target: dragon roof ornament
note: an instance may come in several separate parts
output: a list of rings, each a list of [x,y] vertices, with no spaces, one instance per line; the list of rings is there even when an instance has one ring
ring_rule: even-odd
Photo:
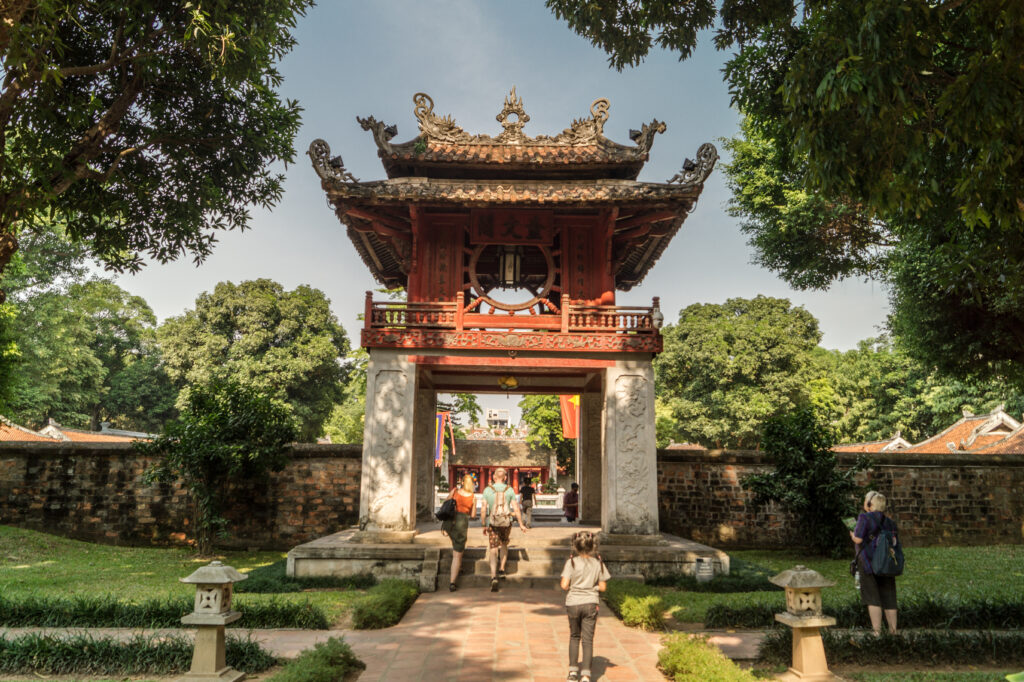
[[[458,126],[451,115],[440,116],[434,112],[434,101],[428,94],[420,92],[413,95],[414,111],[420,133],[417,139],[427,143],[474,145],[496,145],[581,146],[605,143],[614,145],[603,136],[603,127],[609,116],[609,99],[597,98],[590,106],[590,116],[573,120],[569,128],[554,136],[542,135],[531,137],[523,133],[523,128],[530,119],[523,106],[523,101],[514,86],[505,98],[503,108],[495,118],[503,126],[503,132],[494,137],[484,134],[473,135]],[[372,117],[356,119],[364,129],[372,132],[378,147],[389,154],[396,147],[411,144],[392,145],[391,140],[397,132],[396,126],[388,126]],[[630,137],[637,146],[634,151],[645,154],[650,151],[655,134],[664,133],[666,125],[656,119],[649,124],[643,125],[640,131],[630,130]]]

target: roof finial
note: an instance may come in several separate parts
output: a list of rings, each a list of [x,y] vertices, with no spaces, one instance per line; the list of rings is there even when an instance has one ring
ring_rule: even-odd
[[[525,138],[522,128],[530,119],[529,115],[524,111],[522,98],[517,95],[515,85],[505,99],[503,108],[495,118],[503,127],[503,131],[496,139],[501,142],[508,143],[521,143]]]

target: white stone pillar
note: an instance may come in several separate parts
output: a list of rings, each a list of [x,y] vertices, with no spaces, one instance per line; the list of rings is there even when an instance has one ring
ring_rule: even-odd
[[[416,368],[401,351],[389,349],[369,349],[360,500],[360,530],[372,533],[395,531],[415,531],[416,476],[413,458],[413,437],[416,395]]]
[[[434,390],[421,388],[416,390],[413,442],[414,449],[413,456],[417,476],[416,485],[416,521],[432,521],[434,510],[434,456],[436,421],[436,394]]]
[[[658,517],[653,365],[650,360],[617,361],[615,366],[606,370],[604,385],[604,433],[602,467],[603,490],[601,511],[602,531],[607,534],[654,535],[659,533]]]

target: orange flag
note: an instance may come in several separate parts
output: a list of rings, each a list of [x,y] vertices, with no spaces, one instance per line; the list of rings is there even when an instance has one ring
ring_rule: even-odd
[[[563,438],[568,439],[574,439],[578,437],[579,410],[579,405],[580,399],[579,395],[560,395],[561,414],[563,434]]]

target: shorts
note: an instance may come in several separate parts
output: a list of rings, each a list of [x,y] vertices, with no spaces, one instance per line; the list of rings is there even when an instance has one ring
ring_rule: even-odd
[[[500,527],[496,526],[488,526],[489,547],[493,548],[497,548],[503,545],[508,545],[510,538],[510,534],[512,528],[510,524],[509,526]]]
[[[886,610],[897,610],[897,598],[895,582],[895,577],[884,577],[867,574],[862,571],[860,578],[860,589],[862,605],[880,607]]]

